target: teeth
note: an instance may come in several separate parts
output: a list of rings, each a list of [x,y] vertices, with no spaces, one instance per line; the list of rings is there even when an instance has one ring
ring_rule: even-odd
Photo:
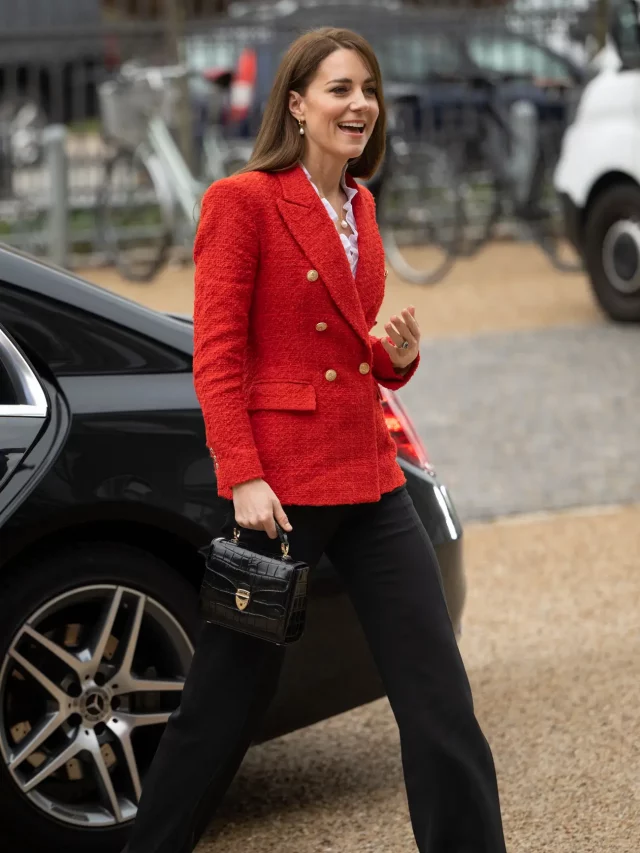
[[[361,124],[357,123],[340,123],[339,127],[351,128],[358,129],[359,130],[364,128],[364,123]]]

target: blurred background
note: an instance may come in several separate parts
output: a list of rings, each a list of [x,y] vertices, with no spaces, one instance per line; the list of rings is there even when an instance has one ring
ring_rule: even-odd
[[[477,710],[496,756],[509,850],[513,853],[599,851],[633,853],[640,833],[639,738],[640,380],[640,41],[636,0],[292,0],[231,2],[222,0],[0,0],[0,241],[69,269],[98,285],[160,311],[190,316],[194,297],[191,253],[201,195],[210,183],[232,173],[248,159],[279,59],[298,33],[322,25],[349,27],[368,37],[381,62],[389,115],[385,162],[368,184],[375,195],[389,273],[377,334],[391,315],[412,304],[422,330],[422,368],[400,393],[433,466],[452,494],[464,525],[468,594],[461,648],[475,690]],[[415,850],[405,806],[396,730],[387,702],[382,700],[252,749],[202,849],[234,853],[257,843],[263,851],[350,853]]]
[[[564,129],[571,119],[584,84],[600,69],[618,61],[609,33],[612,10],[610,0],[495,0],[319,2],[291,0],[258,3],[212,0],[26,0],[18,5],[0,2],[0,235],[5,241],[73,268],[116,264],[127,279],[151,279],[166,260],[188,254],[201,187],[239,167],[249,154],[278,62],[297,32],[327,24],[358,28],[372,43],[380,59],[391,113],[388,159],[374,184],[398,273],[421,284],[444,276],[453,259],[493,236],[533,236],[562,268],[553,236],[558,211],[548,192]]]

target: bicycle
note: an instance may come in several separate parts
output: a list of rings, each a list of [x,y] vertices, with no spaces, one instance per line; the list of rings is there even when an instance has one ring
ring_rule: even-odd
[[[207,122],[202,141],[203,176],[196,177],[188,165],[170,130],[165,116],[171,111],[176,94],[172,89],[181,79],[199,77],[182,66],[145,67],[130,63],[123,66],[116,77],[101,84],[98,91],[104,138],[115,150],[106,162],[104,178],[98,201],[98,213],[106,253],[123,277],[136,282],[150,282],[167,261],[170,250],[175,245],[190,245],[195,235],[201,197],[212,182],[228,175],[247,162],[251,150],[248,144],[230,146],[215,123]]]
[[[555,196],[551,181],[561,137],[558,129],[533,122],[524,130],[536,130],[527,138],[517,140],[517,132],[496,96],[498,83],[517,79],[501,77],[495,80],[484,76],[470,80],[473,86],[489,89],[486,108],[477,115],[478,124],[472,136],[464,137],[464,128],[456,128],[456,138],[447,140],[447,147],[417,139],[401,118],[401,105],[395,104],[391,107],[385,159],[377,175],[367,184],[376,198],[379,224],[388,261],[398,276],[409,283],[434,284],[442,280],[460,257],[469,259],[494,237],[497,224],[506,214],[524,226],[557,269],[572,272],[583,268],[580,259],[564,260],[560,249],[562,242],[554,221]],[[532,107],[526,109],[530,119]]]
[[[556,199],[552,179],[563,128],[538,122],[534,105],[523,102],[517,106],[521,114],[516,126],[521,125],[524,132],[518,141],[514,124],[503,108],[497,96],[497,83],[505,81],[483,76],[472,79],[472,85],[484,89],[488,96],[486,107],[479,115],[479,134],[472,140],[464,140],[453,148],[453,156],[459,176],[459,190],[457,195],[461,207],[462,237],[455,250],[458,257],[472,257],[494,237],[496,226],[505,214],[524,227],[555,268],[564,272],[575,272],[583,268],[580,258],[565,260],[560,249],[564,243],[556,221]],[[480,215],[470,215],[471,206],[483,195],[488,195],[479,206]],[[474,163],[476,151],[480,156]],[[474,225],[477,233],[472,237]]]
[[[421,140],[408,139],[401,116],[401,110],[396,103],[389,110],[385,157],[377,175],[367,183],[376,200],[377,217],[386,256],[390,266],[399,277],[408,282],[418,284],[432,284],[441,280],[455,263],[456,248],[460,241],[463,221],[459,194],[458,175],[446,150]]]

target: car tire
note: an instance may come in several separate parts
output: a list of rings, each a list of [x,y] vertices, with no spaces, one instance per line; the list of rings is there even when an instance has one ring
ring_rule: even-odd
[[[39,853],[62,849],[67,853],[119,853],[125,843],[135,815],[135,794],[131,804],[117,788],[116,778],[132,780],[131,767],[111,729],[119,706],[122,724],[127,710],[131,721],[141,719],[150,701],[171,699],[167,715],[178,705],[182,681],[190,662],[199,621],[196,590],[164,561],[136,547],[107,542],[80,543],[15,565],[0,601],[0,727],[0,823],[15,845],[10,848]],[[34,789],[35,797],[22,791],[7,766],[12,744],[14,760],[19,748],[15,743],[17,719],[34,719],[24,742],[29,748],[43,718],[40,707],[22,708],[11,717],[11,699],[26,689],[21,683],[16,688],[10,679],[16,676],[16,656],[46,659],[46,676],[60,667],[60,660],[38,639],[44,635],[61,647],[60,636],[66,636],[68,614],[81,623],[84,612],[87,616],[87,648],[91,649],[95,632],[108,625],[102,634],[117,643],[111,664],[103,654],[104,667],[120,668],[117,644],[134,649],[128,671],[147,691],[151,682],[144,661],[155,656],[162,665],[151,668],[157,683],[167,685],[169,665],[180,670],[166,693],[140,692],[141,705],[132,704],[134,693],[103,702],[107,718],[88,732],[97,744],[95,754],[85,752],[63,764]],[[104,820],[94,828],[87,828],[88,820],[66,820],[67,812],[86,817],[97,801],[78,802],[78,780],[71,775],[71,761],[87,769],[80,781],[87,790],[110,791],[101,782],[96,768],[108,767],[107,761],[98,764],[104,745],[100,745],[99,734],[112,739],[116,764],[107,771],[119,805],[127,802],[131,807],[109,823]],[[16,776],[37,755],[46,754],[42,764],[26,767],[26,779],[53,760],[85,729],[87,719],[76,713],[81,722],[69,720],[43,744],[41,754],[34,752],[15,769]],[[151,723],[148,716],[144,729],[131,728],[135,770],[139,767],[138,788],[164,728],[163,721]],[[72,700],[86,714],[89,701],[83,694],[77,699],[77,685]],[[51,701],[35,678],[32,685],[48,702],[47,714],[51,717]],[[140,731],[145,748],[145,768],[138,765],[140,737]],[[90,678],[103,685],[104,674],[84,677],[81,672],[77,679]],[[40,633],[36,643],[28,633],[30,623]],[[139,633],[132,629],[133,641],[127,633],[139,615]],[[58,736],[67,735],[62,748],[51,744]],[[29,682],[29,673],[22,667],[18,681]],[[111,678],[99,691],[117,687]],[[116,614],[112,624],[107,620],[111,612]],[[56,810],[45,799],[52,796]],[[98,819],[103,805],[98,797]],[[166,653],[163,632],[167,628]],[[62,806],[54,799],[63,795]]]
[[[600,306],[609,317],[618,322],[640,322],[640,187],[630,183],[620,183],[611,186],[598,196],[588,212],[584,232],[584,246],[585,262],[594,294]]]

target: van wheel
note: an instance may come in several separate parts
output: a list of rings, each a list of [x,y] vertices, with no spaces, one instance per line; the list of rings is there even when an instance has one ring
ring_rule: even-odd
[[[584,233],[585,257],[586,266],[597,301],[611,319],[621,322],[640,322],[640,187],[630,183],[613,185],[596,199],[588,215]]]
[[[140,549],[108,542],[80,543],[23,563],[12,573],[0,601],[0,824],[13,842],[11,849],[42,853],[56,849],[68,853],[117,853],[122,849],[136,813],[141,785],[170,713],[177,707],[193,650],[193,637],[198,624],[196,591],[166,563]]]

